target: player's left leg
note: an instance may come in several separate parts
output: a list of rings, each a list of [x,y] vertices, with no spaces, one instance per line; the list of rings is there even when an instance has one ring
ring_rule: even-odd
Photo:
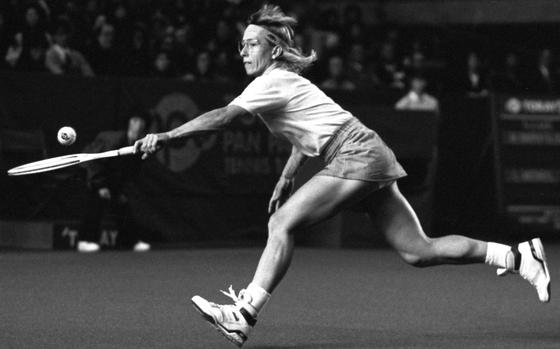
[[[550,278],[542,245],[539,239],[534,239],[512,247],[505,245],[477,240],[458,235],[450,235],[437,238],[428,238],[424,232],[414,211],[399,190],[397,184],[393,183],[389,186],[372,194],[369,204],[369,214],[376,228],[383,233],[387,241],[401,256],[407,263],[420,267],[443,264],[486,263],[504,270],[512,272],[518,272],[536,288],[541,301],[548,302],[550,290]]]

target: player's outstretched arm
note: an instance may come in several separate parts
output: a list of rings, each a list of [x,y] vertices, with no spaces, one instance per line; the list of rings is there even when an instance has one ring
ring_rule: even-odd
[[[299,151],[296,147],[292,147],[292,151],[290,156],[285,165],[279,180],[276,185],[269,203],[268,212],[271,214],[275,212],[289,197],[292,193],[296,174],[307,158],[304,154]]]
[[[174,129],[167,132],[169,139],[179,138],[192,135],[197,133],[220,130],[226,127],[237,117],[248,114],[247,110],[235,105],[229,105],[227,106],[209,111],[190,121]]]
[[[248,114],[247,110],[235,105],[230,105],[209,111],[190,121],[176,128],[166,132],[154,134],[149,134],[135,143],[134,148],[135,153],[144,152],[143,159],[160,149],[163,144],[172,139],[184,137],[200,133],[219,130],[225,128],[237,117]]]

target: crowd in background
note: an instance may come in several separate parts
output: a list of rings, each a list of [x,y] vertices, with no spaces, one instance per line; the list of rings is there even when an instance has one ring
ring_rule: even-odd
[[[56,74],[92,76],[124,76],[184,79],[188,81],[215,82],[236,82],[245,79],[237,48],[248,15],[258,7],[259,1],[227,0],[189,1],[185,0],[5,0],[0,6],[0,68],[6,70],[41,72]],[[306,75],[323,88],[352,90],[361,86],[371,86],[407,89],[411,79],[424,79],[436,94],[449,89],[460,90],[474,96],[487,94],[489,89],[556,92],[560,86],[553,50],[543,47],[521,54],[514,49],[481,53],[474,44],[471,48],[459,37],[450,36],[444,28],[409,28],[385,23],[382,14],[376,14],[374,24],[366,23],[362,9],[351,2],[339,7],[320,6],[314,1],[299,2],[279,1],[283,8],[298,19],[299,25],[295,40],[305,51],[316,50],[320,59]]]

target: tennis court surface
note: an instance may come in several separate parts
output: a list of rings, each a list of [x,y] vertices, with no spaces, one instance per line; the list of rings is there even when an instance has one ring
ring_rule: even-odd
[[[560,280],[560,245],[546,245],[553,282],[552,302],[548,304],[539,304],[535,290],[517,276],[498,278],[492,269],[482,265],[441,267],[418,269],[405,265],[393,252],[386,250],[336,250],[298,249],[287,277],[274,294],[245,348],[524,348],[560,348],[560,302],[554,296],[554,282]],[[232,284],[237,291],[249,282],[261,250],[252,249],[208,249],[162,250],[139,255],[129,252],[107,252],[91,255],[68,252],[1,252],[0,257],[0,348],[236,348],[203,321],[189,302],[195,293],[217,302],[227,302],[228,298],[218,292]]]

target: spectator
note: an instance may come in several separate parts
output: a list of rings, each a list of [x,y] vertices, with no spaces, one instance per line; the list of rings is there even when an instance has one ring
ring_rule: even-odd
[[[215,33],[208,40],[206,44],[206,50],[213,54],[214,53],[219,50],[227,50],[231,52],[236,52],[236,41],[234,36],[230,25],[227,21],[223,20],[219,20],[216,24]]]
[[[488,93],[488,78],[486,73],[480,61],[479,55],[474,52],[470,52],[467,56],[467,63],[466,70],[463,74],[459,79],[458,83],[462,90],[466,92],[468,96],[474,97],[481,96],[486,96]]]
[[[367,36],[365,26],[363,19],[361,8],[357,5],[350,4],[345,7],[343,17],[343,27],[342,31],[343,35],[343,42],[346,47],[350,47],[356,44],[364,45],[367,41]]]
[[[213,69],[212,64],[212,59],[210,53],[207,51],[202,51],[197,55],[196,60],[194,72],[186,74],[183,78],[188,81],[207,82],[214,82],[216,79]]]
[[[23,52],[23,37],[21,33],[16,33],[13,37],[12,41],[7,45],[5,60],[7,67],[15,69],[19,62]]]
[[[100,16],[97,32],[96,40],[93,42],[87,55],[88,60],[92,67],[95,74],[99,76],[118,75],[124,71],[122,62],[123,58],[122,52],[115,47],[115,29],[113,25],[107,22]]]
[[[317,22],[315,26],[317,29],[328,32],[338,33],[342,33],[340,19],[340,15],[336,8],[332,7],[329,7],[322,12],[320,16],[317,17]]]
[[[346,77],[344,61],[340,56],[334,56],[329,59],[328,70],[328,77],[321,83],[321,87],[325,89],[332,89],[353,90],[356,88],[355,84]]]
[[[150,67],[150,58],[149,54],[150,50],[148,39],[145,26],[141,23],[137,23],[134,27],[130,40],[130,44],[126,45],[127,50],[126,59],[126,69],[127,75],[134,76],[145,76],[149,75]]]
[[[426,92],[427,82],[425,78],[419,74],[410,78],[410,91],[396,103],[395,108],[399,110],[430,111],[439,112],[439,103],[437,99]]]
[[[60,19],[56,26],[52,37],[53,42],[46,54],[45,65],[49,72],[58,75],[74,75],[93,76],[93,70],[85,58],[80,52],[69,47],[70,38],[73,32],[71,23],[65,19]]]
[[[62,18],[66,18],[71,25],[72,31],[71,39],[68,43],[68,45],[81,52],[86,48],[86,40],[90,39],[88,36],[91,26],[87,26],[85,19],[85,15],[86,13],[83,7],[77,3],[77,0],[64,0],[62,7],[53,17],[58,19]],[[56,26],[58,20],[55,20],[54,26]]]
[[[87,175],[88,192],[86,209],[81,225],[79,241],[77,247],[79,252],[97,252],[100,248],[99,237],[101,222],[108,210],[115,214],[117,227],[123,243],[131,243],[135,251],[143,252],[149,250],[150,246],[144,232],[136,225],[131,215],[128,196],[130,183],[139,172],[142,162],[139,157],[130,157],[89,162],[85,164]],[[101,152],[131,145],[146,134],[148,120],[140,114],[134,114],[128,121],[127,129],[116,131],[104,131],[98,134],[93,142],[84,148],[84,152]]]
[[[48,37],[45,29],[45,25],[49,9],[44,1],[39,1],[37,5],[29,5],[25,7],[23,18],[23,24],[12,38],[12,41],[8,45],[5,58],[6,65],[10,68],[20,71],[25,71],[42,72],[46,70],[44,64],[45,54],[48,43]]]
[[[315,36],[312,40],[318,41],[317,40],[321,41],[321,44],[317,44],[319,49],[320,55],[326,57],[330,57],[334,55],[341,55],[343,51],[341,35],[340,33],[332,31],[325,31],[327,32],[322,32],[320,36]],[[317,43],[312,43],[313,46]]]
[[[537,58],[537,64],[529,71],[528,84],[529,89],[533,92],[546,93],[550,93],[558,89],[558,79],[553,62],[553,56],[550,49],[545,48],[539,51]]]
[[[510,52],[506,54],[503,65],[503,69],[497,73],[494,79],[493,86],[495,90],[507,92],[518,92],[522,90],[524,85],[518,56],[514,52]]]
[[[46,39],[46,11],[48,11],[48,8],[43,8],[33,5],[31,5],[26,7],[24,15],[23,25],[20,31],[22,37],[22,41],[25,49],[27,45],[31,44],[32,45],[40,42]]]
[[[134,24],[129,16],[129,12],[128,8],[124,2],[120,0],[113,0],[112,8],[109,19],[115,29],[115,35],[114,42],[116,47],[120,49],[124,49],[129,42],[133,32],[134,28]]]
[[[354,42],[349,48],[349,49],[346,61],[347,72],[348,79],[354,83],[354,85],[367,83],[369,75],[366,71],[367,67],[365,47],[361,42]]]
[[[377,67],[376,75],[382,84],[388,87],[397,88],[401,89],[405,87],[404,79],[405,75],[403,68],[398,61],[396,56],[395,39],[392,38],[391,41],[384,42],[380,51],[380,58]]]
[[[343,16],[343,27],[347,29],[351,27],[354,23],[362,26],[364,25],[363,20],[363,16],[361,7],[357,5],[353,4],[347,4],[344,9]]]
[[[8,47],[5,59],[7,66],[17,71],[38,72],[42,72],[46,71],[45,64],[45,55],[48,43],[46,37],[27,37],[26,42],[23,35],[22,32],[15,34],[13,42]]]
[[[0,11],[0,57],[5,57],[8,47],[8,42],[9,36],[8,25],[6,21],[5,14],[1,9]],[[0,69],[8,68],[7,67],[7,63],[5,59],[4,60],[0,60]]]
[[[158,10],[159,11],[155,11],[151,17],[150,26],[151,24],[150,33],[150,41],[156,43],[161,43],[165,37],[171,32],[172,26],[170,25],[168,17],[164,15],[162,11]]]
[[[174,29],[171,27],[169,27],[169,30],[161,39],[156,45],[159,50],[167,51],[172,52],[175,48],[175,42]]]
[[[97,0],[87,0],[84,6],[81,14],[81,18],[78,23],[73,23],[79,28],[81,33],[78,37],[85,41],[89,42],[92,38],[93,33],[91,31],[95,29],[96,21],[100,18],[101,12],[100,5]]]
[[[172,55],[169,51],[161,50],[156,53],[153,60],[151,76],[158,78],[173,78],[177,76],[175,67],[174,63],[172,59]]]
[[[318,57],[330,57],[334,55],[341,55],[343,50],[342,43],[342,32],[338,12],[333,8],[328,8],[321,13],[317,18],[314,31],[311,36],[311,47],[317,50]],[[326,62],[324,61],[319,63],[316,74],[318,76],[324,76],[326,69]]]
[[[426,74],[427,69],[426,64],[426,59],[425,55],[422,51],[418,49],[414,49],[410,54],[410,55],[406,57],[404,61],[405,71],[406,76],[410,78],[411,77],[417,75],[422,75]]]
[[[175,60],[177,64],[177,73],[182,76],[188,73],[190,67],[192,67],[194,61],[196,56],[196,50],[193,43],[193,34],[192,25],[186,23],[181,26],[175,30],[174,35],[174,43],[175,45],[174,50]]]
[[[190,7],[190,3],[185,0],[173,0],[173,6],[172,11],[170,11],[169,15],[172,16],[172,21],[177,24],[182,25],[186,23],[190,20],[189,15],[192,16],[194,11]]]
[[[234,58],[225,50],[219,50],[215,55],[213,63],[215,73],[215,77],[216,81],[225,83],[234,81],[236,77],[236,73],[239,70],[233,66]]]

